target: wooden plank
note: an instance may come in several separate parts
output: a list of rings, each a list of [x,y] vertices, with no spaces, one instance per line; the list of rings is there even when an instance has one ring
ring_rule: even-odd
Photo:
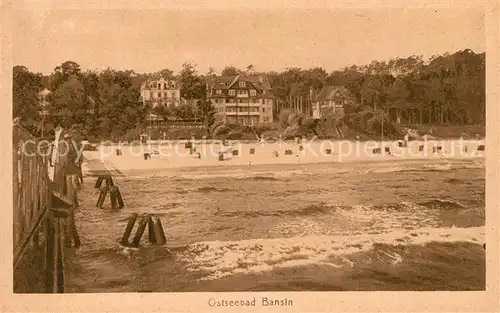
[[[54,220],[53,216],[66,216],[71,217],[71,212],[65,212],[64,208],[71,204],[71,200],[64,194],[65,170],[67,159],[64,154],[58,153],[54,170],[54,181],[50,180],[48,170],[50,158],[39,155],[36,150],[37,144],[32,144],[25,147],[27,153],[20,153],[19,148],[27,140],[31,140],[36,143],[36,139],[29,133],[18,126],[13,126],[13,189],[14,210],[13,219],[14,261],[15,273],[21,273],[29,269],[22,269],[28,265],[20,261],[24,255],[31,255],[40,239],[43,239],[45,246],[44,252],[45,271],[39,271],[39,277],[32,277],[34,284],[44,284],[47,292],[64,292],[64,258],[62,244],[61,219]],[[51,188],[61,193],[55,196],[55,210],[51,210],[52,196]],[[79,246],[79,239],[74,235],[75,244]],[[17,282],[22,283],[22,277],[17,278],[15,274],[14,280],[21,279]],[[41,225],[45,225],[44,232],[40,233]],[[60,141],[56,148],[61,148]],[[37,264],[32,265],[38,268]]]
[[[88,170],[88,174],[92,176],[124,176],[124,174],[113,165],[111,161],[107,160],[102,161],[98,160],[88,160],[85,164]]]

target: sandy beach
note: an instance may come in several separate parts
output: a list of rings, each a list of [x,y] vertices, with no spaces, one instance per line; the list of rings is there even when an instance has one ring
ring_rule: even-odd
[[[98,151],[84,151],[83,175],[92,175],[104,170],[110,170],[116,174],[127,174],[176,168],[246,166],[295,164],[299,166],[303,164],[388,161],[454,159],[467,159],[484,158],[484,140],[429,140],[427,141],[409,141],[405,147],[402,141],[366,142],[342,141],[287,142],[265,143],[246,143],[234,142],[226,146],[219,143],[195,141],[192,149],[186,147],[186,141],[174,143],[170,142],[154,143],[139,146],[127,145],[118,145],[98,146]],[[221,152],[223,152],[223,160],[218,159]],[[121,150],[121,155],[117,155],[117,150]],[[145,153],[150,155],[146,160]]]

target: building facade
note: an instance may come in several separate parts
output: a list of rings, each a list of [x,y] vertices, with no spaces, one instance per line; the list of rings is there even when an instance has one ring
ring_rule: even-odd
[[[312,109],[312,118],[317,119],[322,118],[323,112],[326,110],[332,110],[339,113],[339,115],[344,115],[345,111],[346,111],[357,106],[355,97],[348,89],[343,86],[325,86],[318,92],[313,92],[311,97]]]
[[[268,79],[263,75],[247,75],[241,74],[233,76],[212,76],[207,78],[207,100],[211,102],[216,111],[215,116],[216,120],[221,122],[248,125],[252,125],[260,123],[268,123],[273,121],[273,115],[274,99]]]
[[[165,80],[163,77],[158,80],[147,81],[141,85],[141,98],[143,105],[151,105],[153,108],[160,105],[163,105],[168,107],[181,105],[180,89],[179,85],[176,81],[172,80]]]

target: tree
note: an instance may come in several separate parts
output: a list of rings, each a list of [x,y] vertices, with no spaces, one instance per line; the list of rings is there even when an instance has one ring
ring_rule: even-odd
[[[255,72],[255,68],[253,64],[251,64],[247,66],[245,72],[246,74],[250,74]]]
[[[291,115],[292,117],[293,111],[289,109],[284,109],[280,111],[279,115],[279,119],[283,127],[287,127],[289,124],[289,119]]]
[[[100,133],[111,134],[116,137],[120,136],[130,130],[135,129],[144,122],[147,112],[146,108],[143,107],[139,100],[140,96],[139,89],[132,84],[133,78],[132,71],[115,71],[109,68],[100,73],[99,78],[99,100],[102,105],[99,111],[99,122]]]
[[[41,80],[42,76],[41,74],[36,74],[29,71],[27,67],[23,66],[14,66],[13,71],[13,117],[18,117],[22,126],[34,133],[41,119],[39,113],[40,112],[38,94],[42,86]]]
[[[216,110],[214,106],[210,102],[203,99],[198,101],[197,102],[197,116],[199,116],[203,117],[204,123],[206,127],[209,127],[213,125],[215,121],[215,116]]]
[[[243,71],[233,66],[227,66],[222,70],[221,75],[224,76],[233,76],[244,73],[243,72]]]
[[[180,73],[179,78],[181,85],[181,97],[188,100],[195,99],[204,99],[206,94],[206,88],[204,83],[202,79],[197,74],[196,65],[188,62],[182,65],[182,69]]]
[[[52,102],[49,109],[50,114],[55,122],[62,125],[60,126],[67,128],[76,123],[83,123],[86,115],[89,108],[85,107],[84,104],[89,103],[85,100],[84,85],[81,83],[76,75],[72,75],[55,90],[52,95]]]
[[[391,102],[395,104],[396,108],[396,119],[397,123],[400,123],[401,117],[401,110],[407,109],[408,105],[408,99],[409,93],[407,89],[405,81],[401,78],[397,78],[388,89],[388,96]]]
[[[67,81],[70,77],[75,75],[78,76],[80,75],[81,71],[79,64],[73,61],[67,61],[54,68],[54,72],[51,78],[53,90],[57,89],[60,85]]]

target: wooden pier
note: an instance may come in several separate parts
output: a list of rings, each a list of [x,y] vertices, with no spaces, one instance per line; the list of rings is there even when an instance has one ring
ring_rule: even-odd
[[[13,268],[14,293],[64,293],[64,248],[71,245],[78,247],[80,243],[74,220],[73,203],[73,192],[66,180],[65,166],[67,159],[63,153],[59,153],[62,145],[51,146],[34,137],[28,132],[18,125],[13,124],[13,245],[14,249]],[[54,148],[56,152],[53,166],[54,178],[49,177],[50,159]]]

